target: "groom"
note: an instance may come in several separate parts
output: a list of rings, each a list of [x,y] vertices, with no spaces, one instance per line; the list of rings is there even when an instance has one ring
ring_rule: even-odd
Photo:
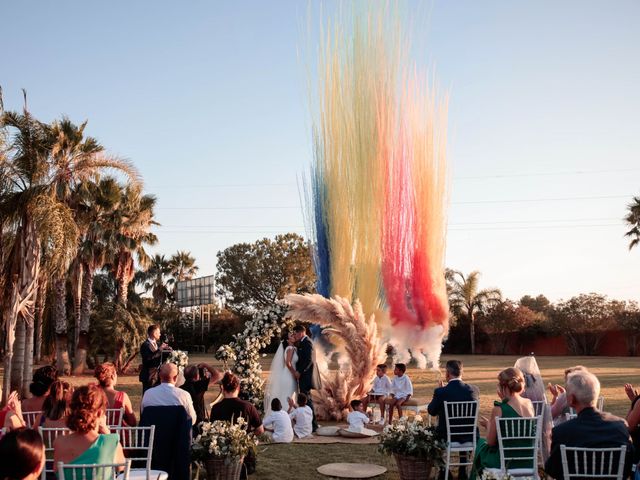
[[[295,339],[297,343],[298,360],[296,366],[296,371],[295,376],[298,382],[299,391],[307,396],[307,404],[313,412],[312,429],[314,433],[318,428],[311,396],[311,390],[320,388],[319,377],[316,366],[314,362],[313,353],[314,348],[311,340],[306,334],[305,326],[300,325],[296,325],[293,330]]]

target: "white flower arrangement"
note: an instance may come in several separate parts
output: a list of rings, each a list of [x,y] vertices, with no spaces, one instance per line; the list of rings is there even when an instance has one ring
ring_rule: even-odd
[[[512,476],[508,474],[498,473],[494,473],[488,470],[489,469],[484,469],[480,477],[480,480],[515,480],[516,477]],[[517,477],[520,480],[533,480],[532,477]]]
[[[262,377],[262,368],[260,364],[260,350],[266,348],[271,342],[274,337],[279,338],[284,330],[292,327],[294,322],[290,320],[282,320],[288,307],[281,303],[276,303],[272,308],[259,314],[254,318],[246,322],[244,330],[233,336],[234,340],[228,344],[220,347],[216,352],[215,357],[224,362],[225,366],[233,362],[231,369],[241,380],[241,390],[260,411],[263,407],[264,389],[264,381]]]
[[[415,416],[413,420],[410,420],[406,417],[402,417],[384,428],[380,438],[379,451],[388,454],[398,454],[408,456],[433,459],[434,465],[439,466],[444,464],[442,455],[446,448],[446,442],[437,435],[436,428],[428,425],[428,423],[419,416]]]
[[[240,416],[235,423],[225,421],[203,422],[200,425],[201,432],[195,439],[192,445],[192,454],[195,459],[203,459],[211,456],[225,459],[227,461],[238,460],[246,456],[250,450],[255,450],[258,443],[257,438],[252,434],[246,432],[246,420]]]
[[[179,350],[173,350],[170,354],[168,358],[166,359],[165,363],[171,363],[175,364],[178,368],[181,373],[187,365],[189,359],[187,353],[183,351]]]

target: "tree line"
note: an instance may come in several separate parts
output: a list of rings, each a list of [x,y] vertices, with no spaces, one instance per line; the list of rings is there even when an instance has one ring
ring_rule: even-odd
[[[14,388],[25,392],[31,379],[33,360],[39,361],[47,348],[54,349],[59,370],[65,373],[80,373],[86,367],[87,351],[98,342],[109,345],[117,360],[143,332],[141,312],[127,302],[137,265],[144,267],[151,262],[144,248],[158,241],[153,233],[155,196],[144,194],[141,177],[131,163],[108,153],[98,140],[85,133],[87,122],[76,124],[64,116],[49,123],[38,120],[27,110],[26,93],[23,111],[5,111],[0,97],[0,269],[0,310],[2,314],[4,369],[3,401]],[[102,309],[103,325],[93,325],[98,307]]]

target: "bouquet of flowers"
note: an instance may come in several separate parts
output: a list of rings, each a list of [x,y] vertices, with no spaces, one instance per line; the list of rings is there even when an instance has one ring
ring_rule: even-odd
[[[215,457],[224,459],[226,463],[233,461],[238,461],[247,455],[251,451],[255,452],[256,447],[258,442],[256,437],[245,430],[246,424],[246,420],[242,417],[237,419],[235,423],[225,421],[203,422],[200,424],[201,432],[195,439],[192,445],[192,455],[194,459],[199,460]]]
[[[421,416],[417,415],[410,422],[407,417],[403,417],[384,428],[380,438],[379,451],[386,454],[397,454],[412,457],[426,458],[432,460],[434,465],[439,466],[444,464],[442,455],[446,448],[446,442],[437,435],[435,427],[428,426],[427,422],[423,420]]]
[[[165,363],[172,363],[176,365],[181,373],[188,364],[188,356],[186,352],[179,350],[172,350],[168,358],[166,359]]]
[[[236,360],[236,354],[233,348],[229,345],[223,345],[219,347],[215,354],[215,358],[222,361],[225,366],[226,371],[228,363],[234,363]]]
[[[489,469],[484,469],[480,477],[481,480],[515,480],[515,477],[508,474],[498,473],[494,473],[488,470]],[[516,477],[520,480],[532,480],[532,477]]]

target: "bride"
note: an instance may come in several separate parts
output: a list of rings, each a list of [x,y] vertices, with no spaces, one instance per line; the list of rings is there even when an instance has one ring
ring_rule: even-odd
[[[266,416],[271,410],[271,401],[274,397],[279,399],[285,412],[288,407],[288,398],[292,398],[295,402],[295,397],[298,387],[295,375],[298,356],[293,333],[289,333],[286,339],[282,340],[272,361],[270,369],[270,375],[265,389],[264,410]]]

